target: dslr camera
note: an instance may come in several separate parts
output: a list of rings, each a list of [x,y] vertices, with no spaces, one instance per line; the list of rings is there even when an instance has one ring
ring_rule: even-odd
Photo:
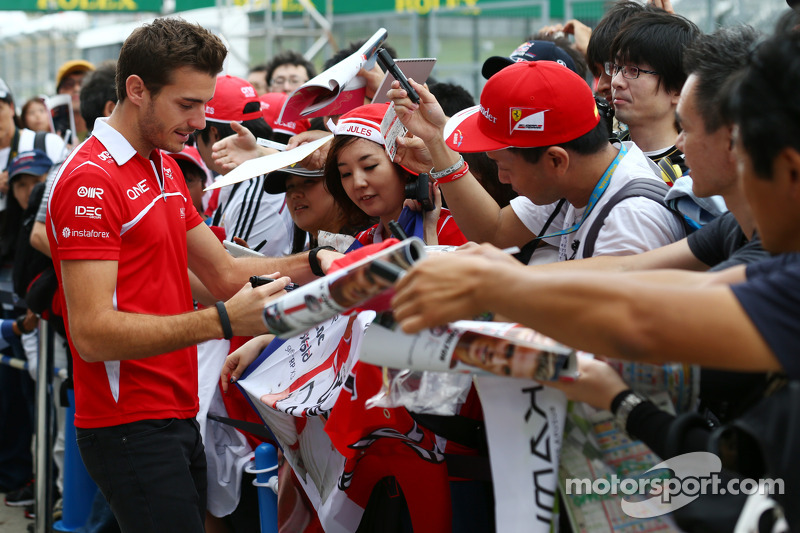
[[[417,177],[405,184],[405,198],[412,199],[418,201],[424,211],[432,211],[435,207],[433,199],[431,178],[428,173],[420,173]]]

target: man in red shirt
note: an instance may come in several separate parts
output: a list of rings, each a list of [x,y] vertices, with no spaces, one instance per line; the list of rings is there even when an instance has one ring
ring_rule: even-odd
[[[48,237],[63,294],[68,335],[74,359],[77,440],[85,466],[108,500],[123,531],[202,532],[206,503],[206,466],[201,438],[194,418],[198,410],[196,344],[214,338],[265,333],[261,315],[266,302],[279,295],[289,278],[255,288],[245,284],[250,275],[290,273],[300,282],[313,278],[306,254],[279,259],[231,258],[196,212],[177,163],[162,151],[179,152],[195,130],[204,128],[204,107],[214,94],[216,75],[220,72],[227,51],[221,41],[207,30],[181,20],[160,19],[136,29],[123,45],[117,65],[118,104],[108,120],[98,122],[91,137],[75,150],[56,177],[48,206]],[[188,270],[195,273],[214,297],[225,301],[194,312]],[[337,255],[323,250],[316,257],[325,268]]]

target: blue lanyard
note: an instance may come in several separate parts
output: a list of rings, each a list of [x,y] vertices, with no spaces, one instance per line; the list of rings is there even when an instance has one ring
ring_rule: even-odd
[[[623,143],[618,153],[612,162],[598,181],[592,192],[588,203],[582,216],[578,222],[569,228],[556,232],[542,236],[537,237],[537,239],[542,239],[565,235],[577,231],[589,215],[609,185],[611,178],[618,165],[627,152],[626,146]]]

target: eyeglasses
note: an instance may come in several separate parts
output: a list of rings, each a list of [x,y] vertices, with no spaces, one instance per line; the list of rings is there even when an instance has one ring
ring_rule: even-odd
[[[297,86],[302,85],[306,81],[296,77],[286,78],[281,77],[277,78],[273,78],[270,82],[271,87],[278,87],[285,86],[287,83],[291,86]]]
[[[624,78],[629,79],[637,79],[641,73],[654,75],[658,75],[658,72],[644,69],[634,66],[630,66],[626,65],[622,66],[609,62],[605,62],[604,67],[605,73],[610,76],[614,76],[621,71]]]

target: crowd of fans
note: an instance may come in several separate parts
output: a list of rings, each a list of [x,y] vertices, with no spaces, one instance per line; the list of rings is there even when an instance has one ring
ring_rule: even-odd
[[[613,2],[594,29],[575,21],[542,29],[505,57],[488,57],[481,72],[488,79],[477,101],[461,87],[431,79],[424,85],[410,79],[418,103],[396,81],[388,92],[389,103],[371,103],[384,74],[379,66],[358,72],[367,91],[364,104],[338,116],[281,122],[279,113],[289,95],[317,74],[314,65],[296,51],[283,52],[241,77],[220,74],[227,51],[221,40],[205,29],[176,19],[159,19],[134,30],[114,63],[67,62],[58,69],[55,92],[70,95],[75,132],[57,131],[45,97],[15,102],[12,80],[0,80],[0,288],[3,292],[2,351],[27,362],[28,372],[0,364],[0,489],[7,505],[20,507],[33,518],[35,386],[40,317],[55,329],[54,364],[70,376],[55,386],[75,389],[77,444],[88,472],[99,488],[83,532],[185,531],[246,532],[259,528],[255,489],[244,469],[262,439],[217,420],[219,416],[260,420],[240,391],[230,385],[274,341],[260,317],[265,304],[284,295],[287,282],[310,283],[360,247],[379,246],[397,235],[394,223],[431,246],[463,247],[419,262],[397,282],[391,304],[395,318],[408,334],[493,312],[581,351],[577,380],[546,382],[576,404],[611,413],[620,430],[664,460],[699,450],[720,455],[727,478],[780,478],[786,484],[754,522],[741,525],[747,495],[705,495],[670,516],[685,531],[784,531],[798,527],[797,401],[800,281],[800,111],[795,94],[800,82],[800,12],[788,9],[772,36],[741,24],[706,34],[664,2]],[[480,397],[470,386],[456,415],[427,425],[445,453],[479,459],[488,456]],[[456,531],[493,531],[493,486],[489,478],[452,473],[448,521]],[[375,484],[358,531],[411,531],[412,501],[385,479]],[[280,531],[322,531],[322,526],[290,464],[282,462],[278,494]],[[249,159],[288,150],[331,134],[334,138],[297,165],[214,190],[204,190]],[[54,491],[63,491],[64,405],[55,393]],[[655,402],[635,376],[661,373],[690,385],[684,390],[664,384],[672,405]],[[379,125],[391,107],[407,131],[390,158]],[[222,242],[248,248],[257,254],[232,257]],[[364,44],[355,42],[324,66],[331,67]],[[246,284],[253,274],[277,279],[261,286]],[[556,526],[574,530],[563,511]],[[431,179],[427,194],[412,191]]]

